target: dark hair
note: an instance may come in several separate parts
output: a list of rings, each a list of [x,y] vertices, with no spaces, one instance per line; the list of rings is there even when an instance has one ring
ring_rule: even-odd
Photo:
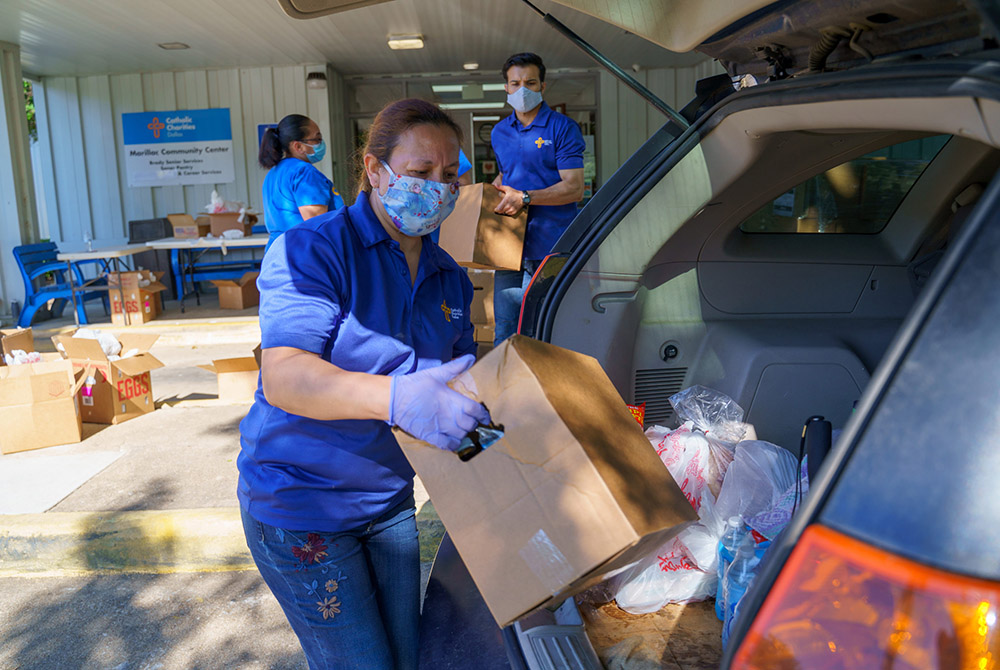
[[[401,135],[413,127],[425,124],[441,126],[453,130],[460,145],[463,139],[463,131],[449,114],[434,104],[420,99],[412,98],[391,102],[379,112],[367,132],[367,137],[364,145],[356,155],[356,164],[358,192],[370,192],[372,187],[364,168],[364,156],[370,153],[380,160],[388,163]]]
[[[297,114],[289,114],[278,123],[276,128],[267,128],[263,135],[259,152],[258,163],[265,168],[270,168],[276,165],[287,155],[290,144],[295,141],[301,141],[307,137],[308,124],[312,121],[309,117]]]
[[[546,68],[541,58],[536,54],[529,52],[525,52],[512,55],[505,62],[502,69],[502,76],[506,84],[508,71],[511,67],[518,66],[523,67],[533,65],[537,67],[539,71],[539,81],[544,82],[545,80]]]

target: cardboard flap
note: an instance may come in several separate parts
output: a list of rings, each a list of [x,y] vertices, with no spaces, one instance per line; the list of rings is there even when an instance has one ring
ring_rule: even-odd
[[[31,352],[35,351],[32,331],[30,327],[25,329],[0,329],[0,351],[5,354],[11,354],[16,350],[22,350],[26,352]],[[2,365],[2,356],[0,356],[0,365]]]
[[[215,371],[219,374],[234,372],[255,372],[259,369],[255,357],[237,357],[239,358],[218,359],[213,362]]]
[[[160,361],[150,354],[146,353],[140,353],[140,354],[112,362],[111,364],[127,376],[135,376],[164,366]]]
[[[247,272],[239,280],[210,280],[212,284],[220,288],[227,287],[243,287],[248,283],[255,280],[259,276],[259,272]]]
[[[206,370],[215,374],[219,373],[213,364],[203,364],[196,367]]]
[[[72,397],[74,388],[74,379],[72,363],[63,359],[32,364],[5,366],[0,369],[0,406],[11,406],[24,405],[58,399]]]
[[[122,346],[122,353],[126,352],[132,349],[136,349],[141,353],[148,352],[160,335],[153,333],[133,333],[129,332],[116,335]]]
[[[188,214],[168,214],[166,217],[172,226],[194,226],[195,222],[194,218]]]
[[[79,338],[63,335],[52,337],[53,342],[57,344],[62,344],[67,357],[71,359],[101,361],[106,361],[107,357],[101,348],[100,344],[96,339]]]

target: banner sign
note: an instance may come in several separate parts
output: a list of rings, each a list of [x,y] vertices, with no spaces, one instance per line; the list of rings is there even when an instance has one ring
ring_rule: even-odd
[[[128,113],[122,114],[123,135],[128,186],[137,187],[229,183],[235,180],[230,113],[229,108]]]

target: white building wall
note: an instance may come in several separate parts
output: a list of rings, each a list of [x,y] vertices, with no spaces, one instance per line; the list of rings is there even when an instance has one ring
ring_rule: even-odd
[[[325,89],[306,89],[306,74],[313,71],[327,73],[326,64],[300,66],[189,71],[79,77],[44,77],[35,89],[39,136],[36,154],[42,160],[35,173],[40,174],[49,238],[68,247],[81,245],[85,231],[91,233],[97,245],[119,243],[128,239],[128,221],[184,212],[196,215],[208,204],[213,187],[224,199],[242,202],[261,210],[261,185],[266,171],[257,165],[257,124],[277,122],[288,113],[302,113],[316,121],[325,137],[331,137],[331,105],[344,104]],[[236,181],[225,184],[158,187],[128,187],[123,149],[121,115],[130,112],[195,109],[230,108]],[[346,162],[346,156],[338,156],[332,149],[318,167],[329,176],[333,160]]]
[[[599,84],[598,152],[599,172],[604,182],[657,130],[667,122],[666,117],[631,89],[605,70],[601,70]],[[726,72],[716,61],[707,60],[695,66],[680,68],[665,68],[644,70],[633,74],[636,79],[673,108],[679,110],[694,97],[696,82],[701,79]]]

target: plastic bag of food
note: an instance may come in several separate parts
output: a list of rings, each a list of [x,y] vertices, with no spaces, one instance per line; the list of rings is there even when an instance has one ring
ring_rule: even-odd
[[[737,515],[745,519],[750,527],[766,538],[773,539],[789,520],[797,501],[808,489],[808,482],[799,469],[796,457],[787,450],[766,441],[742,441],[737,446],[733,461],[729,467],[716,506],[716,511],[722,518]],[[801,481],[797,482],[797,471]]]
[[[247,209],[244,204],[239,202],[225,200],[220,196],[216,190],[213,190],[209,204],[204,208],[206,212],[213,214],[232,212],[243,212]]]
[[[746,438],[748,426],[743,422],[744,410],[732,399],[720,392],[700,385],[695,385],[675,394],[668,399],[681,421],[691,421],[696,428],[719,441],[733,445]]]

